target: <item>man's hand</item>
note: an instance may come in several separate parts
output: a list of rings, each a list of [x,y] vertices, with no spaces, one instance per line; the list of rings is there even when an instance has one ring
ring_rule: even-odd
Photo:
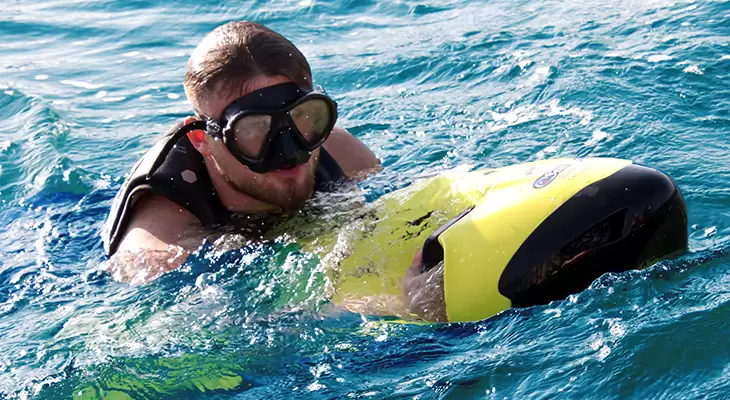
[[[405,298],[406,307],[410,313],[426,321],[437,322],[448,322],[444,294],[444,266],[443,261],[426,272],[422,272],[422,256],[420,250],[414,258],[413,263],[407,271],[403,284],[403,291]]]

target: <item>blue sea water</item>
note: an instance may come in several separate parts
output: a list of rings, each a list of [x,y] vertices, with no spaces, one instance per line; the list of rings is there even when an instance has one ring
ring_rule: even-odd
[[[4,0],[0,20],[0,301],[0,398],[37,399],[250,398],[602,398],[730,398],[730,138],[730,1],[643,0],[573,1],[529,0],[453,1],[370,0],[164,1]],[[98,269],[105,258],[99,236],[112,199],[131,166],[169,125],[192,113],[181,88],[187,57],[206,33],[224,22],[241,19],[260,21],[291,39],[308,56],[315,79],[340,104],[340,124],[369,145],[383,161],[384,171],[360,184],[370,200],[423,177],[458,166],[495,167],[559,156],[605,156],[626,158],[661,169],[677,181],[690,209],[690,252],[678,260],[660,263],[646,270],[604,276],[586,291],[545,306],[511,310],[481,323],[410,325],[348,313],[328,314],[321,269],[313,260],[284,242],[246,245],[242,250],[217,255],[202,249],[181,269],[143,287],[117,283]]]

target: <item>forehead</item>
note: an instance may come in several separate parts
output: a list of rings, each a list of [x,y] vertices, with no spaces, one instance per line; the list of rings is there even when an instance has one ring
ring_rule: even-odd
[[[222,83],[216,86],[212,93],[208,94],[203,100],[200,105],[201,110],[207,115],[215,119],[219,119],[224,109],[234,101],[243,96],[254,91],[279,84],[292,82],[292,80],[283,75],[268,76],[264,75],[257,75],[257,76],[242,83],[237,85],[231,89],[224,90],[220,87],[227,83]]]

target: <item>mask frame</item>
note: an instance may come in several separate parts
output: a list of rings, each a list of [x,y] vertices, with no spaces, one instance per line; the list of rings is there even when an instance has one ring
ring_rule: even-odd
[[[325,94],[320,92],[303,92],[295,83],[285,83],[260,89],[243,96],[232,103],[223,111],[220,122],[210,119],[206,120],[206,132],[212,136],[221,139],[234,157],[240,162],[256,172],[262,173],[290,166],[276,159],[284,156],[269,154],[273,151],[289,153],[290,158],[306,162],[313,151],[324,143],[331,133],[337,120],[337,104]],[[321,100],[328,108],[330,118],[320,137],[313,142],[309,142],[299,130],[289,112],[304,103],[315,100]],[[253,115],[267,115],[271,117],[270,127],[265,137],[257,156],[248,155],[239,149],[235,132],[235,126],[241,119]]]

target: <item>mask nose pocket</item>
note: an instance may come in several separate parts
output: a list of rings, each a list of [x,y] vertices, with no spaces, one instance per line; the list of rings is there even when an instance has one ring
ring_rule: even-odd
[[[274,164],[279,168],[289,168],[305,162],[309,159],[309,152],[303,149],[296,141],[291,130],[291,127],[283,127],[276,136],[272,143],[269,153],[274,159]]]

